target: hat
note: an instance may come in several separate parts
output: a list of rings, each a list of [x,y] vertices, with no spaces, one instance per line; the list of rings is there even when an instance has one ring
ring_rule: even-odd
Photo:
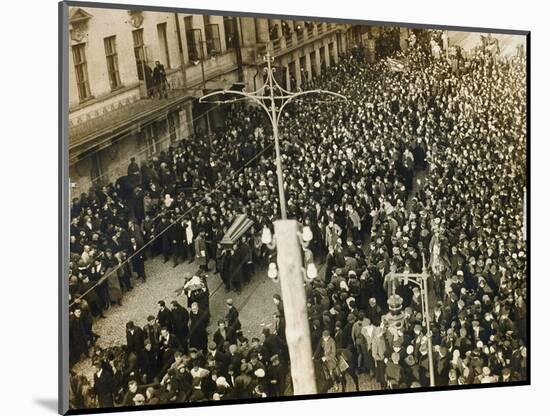
[[[259,378],[261,378],[265,377],[265,372],[262,368],[258,368],[258,369],[254,371],[254,375]]]
[[[405,362],[408,366],[412,366],[416,363],[413,355],[409,355],[405,358]]]
[[[274,363],[274,362],[279,360],[279,358],[278,354],[276,354],[270,357],[270,362],[273,363]]]
[[[233,300],[230,298],[226,300],[226,304],[229,305],[233,305]]]
[[[145,397],[141,394],[139,393],[134,396],[133,401],[136,403],[141,402],[145,402]]]

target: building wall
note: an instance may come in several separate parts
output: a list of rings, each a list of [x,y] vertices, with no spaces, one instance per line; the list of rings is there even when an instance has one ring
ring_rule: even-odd
[[[72,51],[69,49],[69,99],[70,111],[69,118],[71,125],[83,123],[92,118],[99,117],[120,106],[130,105],[137,100],[143,99],[145,88],[139,80],[134,51],[132,15],[125,10],[114,10],[94,8],[80,8],[89,15],[80,40],[71,40],[69,48],[76,44],[85,44],[88,78],[93,99],[81,103],[79,99]],[[140,12],[142,20],[138,26],[142,29],[147,63],[153,68],[155,60],[160,60],[167,70],[168,80],[173,87],[185,90],[185,95],[199,97],[203,94],[203,89],[212,90],[227,88],[238,81],[237,54],[227,46],[223,16],[209,16],[208,22],[219,26],[221,54],[211,57],[207,56],[204,16],[156,12]],[[137,123],[130,133],[122,137],[113,138],[109,146],[94,153],[73,158],[76,162],[70,166],[70,174],[74,193],[87,192],[91,184],[112,182],[125,174],[130,158],[135,157],[138,162],[153,155],[152,140],[157,154],[169,145],[167,117],[173,117],[177,126],[176,139],[187,139],[198,129],[206,130],[206,117],[197,111],[192,102],[188,102],[168,115],[160,113],[156,121],[148,125]],[[263,82],[261,69],[262,57],[270,40],[269,29],[274,24],[278,24],[278,34],[282,34],[280,20],[258,19],[241,17],[236,19],[243,64],[242,71],[247,91],[259,88]],[[337,55],[336,33],[326,33],[326,25],[322,31],[312,38],[302,37],[299,43],[294,33],[293,43],[277,57],[275,64],[287,73],[289,63],[294,62],[297,69],[298,86],[301,80],[300,71],[300,58],[305,57],[305,69],[312,75],[312,67],[320,69],[320,62],[324,59],[326,67],[330,66],[330,54]],[[104,43],[104,38],[116,35],[116,46],[121,87],[111,92]],[[202,30],[204,59],[201,64],[190,60],[187,42],[185,20],[186,16],[192,16],[192,28]],[[211,108],[208,113],[209,121],[212,128],[220,127],[223,123],[222,108]],[[166,23],[166,37],[170,67],[166,61],[165,47],[159,36],[157,24]],[[182,53],[178,41],[176,18],[179,22]],[[320,47],[325,47],[324,57],[320,53]],[[316,61],[312,66],[311,57]]]
[[[104,43],[105,37],[116,36],[116,45],[120,78],[122,86],[127,87],[137,86],[139,82],[134,52],[133,31],[137,29],[130,24],[130,16],[127,11],[122,10],[91,8],[81,8],[92,16],[89,20],[87,34],[81,42],[71,40],[71,46],[81,43],[85,44],[87,67],[91,93],[94,98],[99,99],[104,98],[112,93],[109,81]],[[164,52],[164,45],[160,45],[157,24],[166,23],[166,30],[168,50],[171,66],[175,68],[179,66],[180,62],[174,13],[143,12],[143,22],[139,29],[143,29],[143,37],[147,59],[151,64],[156,60],[160,60]],[[72,109],[80,104],[76,82],[72,50],[69,50],[69,80],[71,88],[69,94],[69,104]],[[161,62],[166,66],[168,62]]]

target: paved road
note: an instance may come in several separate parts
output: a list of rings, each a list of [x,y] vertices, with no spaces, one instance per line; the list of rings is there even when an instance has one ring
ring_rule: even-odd
[[[121,306],[115,305],[105,312],[106,318],[97,320],[94,325],[94,330],[100,337],[96,345],[103,348],[126,344],[125,325],[130,320],[140,326],[144,326],[149,315],[156,315],[158,308],[157,302],[162,299],[168,304],[173,300],[177,300],[186,307],[187,301],[185,295],[177,295],[184,284],[183,279],[184,274],[197,272],[197,264],[184,262],[173,268],[171,262],[163,263],[162,256],[146,261],[147,282],[134,281],[134,290],[124,294]],[[280,285],[268,278],[265,269],[258,267],[248,284],[244,286],[240,294],[233,291],[227,293],[218,274],[209,273],[208,284],[210,291],[210,304],[211,320],[208,332],[211,337],[216,329],[218,319],[226,315],[226,300],[231,297],[239,312],[244,334],[247,338],[259,337],[264,326],[272,327],[272,315],[275,309],[272,299],[273,294],[280,293]],[[74,370],[92,379],[93,370],[90,359],[86,359],[75,365]],[[366,375],[359,375],[360,389],[364,391],[378,389],[379,385]],[[414,191],[416,192],[425,179],[425,172],[420,172],[415,176]],[[349,378],[347,391],[354,391],[353,383]],[[320,276],[324,276],[325,266],[321,265],[318,270]]]
[[[199,268],[195,263],[183,263],[174,268],[170,262],[164,263],[161,255],[146,262],[146,272],[148,277],[146,282],[134,281],[134,289],[130,292],[124,294],[121,306],[115,305],[105,312],[106,319],[95,320],[94,330],[100,337],[96,345],[102,348],[126,344],[125,327],[126,323],[131,320],[139,326],[144,326],[149,315],[156,315],[158,308],[157,302],[163,299],[168,305],[172,300],[176,300],[186,307],[187,301],[185,295],[176,295],[184,284],[183,277],[186,272],[193,273]],[[252,277],[249,283],[244,286],[240,294],[232,291],[226,292],[219,275],[210,272],[208,282],[210,293],[210,309],[212,318],[209,330],[210,336],[215,332],[217,319],[225,317],[226,311],[225,299],[232,298],[236,307],[239,311],[244,333],[247,337],[260,336],[262,327],[271,325],[272,313],[276,310],[272,300],[273,293],[280,293],[280,286],[269,279],[264,270],[258,270]],[[88,374],[91,369],[90,360],[85,360],[74,367],[76,371]]]

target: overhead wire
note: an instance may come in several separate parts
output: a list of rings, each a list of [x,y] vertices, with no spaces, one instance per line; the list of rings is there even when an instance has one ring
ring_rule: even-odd
[[[81,300],[113,274],[119,270],[124,264],[128,264],[133,258],[139,254],[167,231],[175,224],[180,221],[200,204],[205,201],[208,196],[212,193],[219,191],[219,188],[227,182],[227,181],[232,179],[251,163],[258,158],[273,146],[272,142],[266,146],[253,157],[250,159],[242,166],[216,186],[201,199],[195,202],[194,206],[188,209],[180,215],[177,219],[173,221],[166,227],[154,236],[154,238],[144,244],[134,253],[125,260],[119,264],[108,273],[103,276],[94,284],[72,302],[69,306],[69,308],[75,305],[80,300]]]

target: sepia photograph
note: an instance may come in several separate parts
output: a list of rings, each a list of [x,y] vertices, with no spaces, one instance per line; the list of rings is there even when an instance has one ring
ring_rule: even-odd
[[[61,329],[63,413],[84,413],[255,402],[530,384],[529,241],[529,31],[362,21],[65,1],[60,3],[61,70],[65,89],[61,108],[65,146],[62,156],[66,177],[66,220],[62,235]]]

